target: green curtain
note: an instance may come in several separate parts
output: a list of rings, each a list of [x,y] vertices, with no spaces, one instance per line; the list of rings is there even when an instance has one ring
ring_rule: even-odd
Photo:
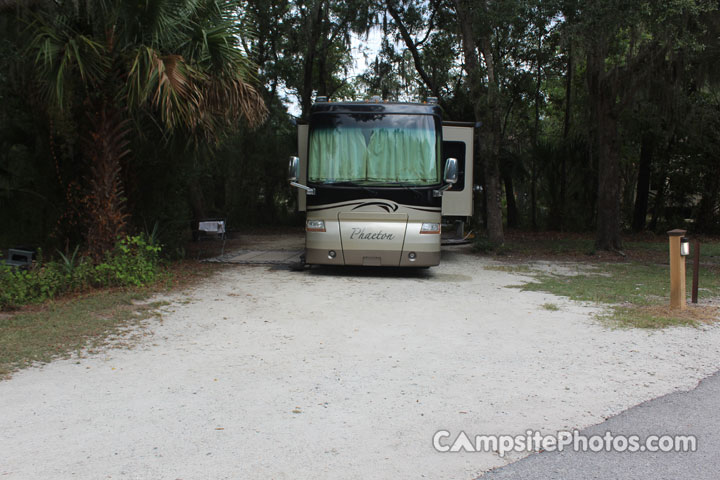
[[[435,131],[427,129],[377,128],[372,129],[368,145],[362,129],[354,128],[317,129],[312,132],[309,153],[309,180],[314,181],[336,182],[341,181],[404,182],[419,184],[432,184],[438,181]]]
[[[368,146],[367,179],[382,182],[396,182],[433,183],[437,182],[437,166],[435,154],[435,135],[433,131],[421,129],[378,128],[374,130]]]
[[[366,178],[367,147],[364,135],[360,129],[314,129],[310,143],[310,152],[309,179],[316,181],[350,181]]]

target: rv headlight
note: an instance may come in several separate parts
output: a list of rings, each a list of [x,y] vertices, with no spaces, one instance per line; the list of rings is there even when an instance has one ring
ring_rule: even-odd
[[[423,223],[421,227],[420,232],[422,234],[437,234],[441,233],[440,228],[440,224],[438,223]]]
[[[326,231],[325,224],[323,220],[307,220],[306,225],[306,231],[313,232],[324,232]]]

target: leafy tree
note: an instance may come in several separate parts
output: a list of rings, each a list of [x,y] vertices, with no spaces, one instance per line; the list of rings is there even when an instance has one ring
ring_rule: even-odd
[[[655,66],[679,48],[694,40],[686,27],[687,23],[718,6],[713,2],[698,0],[675,0],[671,2],[626,2],[619,0],[608,1],[592,0],[577,8],[578,15],[574,25],[574,37],[580,41],[586,54],[586,76],[593,150],[598,162],[598,192],[596,248],[618,250],[622,248],[621,234],[620,183],[620,155],[621,148],[618,127],[622,113],[633,101],[639,89],[647,81]]]
[[[166,135],[182,132],[197,142],[217,142],[228,131],[235,129],[242,117],[251,125],[261,124],[267,113],[259,93],[248,82],[252,80],[253,66],[238,47],[239,38],[246,34],[238,25],[239,2],[231,0],[158,0],[151,2],[131,2],[120,0],[104,0],[96,2],[78,2],[61,0],[22,14],[30,23],[30,36],[27,57],[37,68],[36,80],[41,89],[51,118],[75,124],[83,157],[89,171],[87,182],[88,192],[81,203],[87,220],[86,229],[89,247],[96,258],[113,246],[116,238],[125,230],[127,219],[121,171],[130,154],[131,136],[142,136],[147,133],[137,130],[151,122]]]
[[[484,186],[485,218],[492,241],[502,243],[504,217],[508,227],[595,230],[599,248],[620,249],[623,227],[660,229],[692,219],[693,230],[720,230],[718,152],[719,6],[715,0],[622,1],[536,0],[431,0],[419,3],[408,0],[242,0],[102,0],[95,2],[33,0],[29,2],[0,2],[0,143],[0,222],[13,227],[1,232],[0,243],[24,243],[47,237],[58,219],[67,248],[85,239],[99,252],[132,223],[149,228],[159,219],[166,235],[182,239],[190,217],[225,216],[235,223],[292,222],[293,195],[285,186],[285,158],[296,150],[296,131],[286,105],[297,102],[306,115],[314,94],[350,99],[365,93],[396,99],[438,97],[448,119],[481,121],[475,171]],[[384,35],[381,50],[366,72],[354,79],[351,39],[364,38],[372,28]],[[270,120],[251,133],[247,127],[258,124],[266,114]]]
[[[486,188],[488,236],[491,243],[500,244],[504,241],[502,218],[500,173],[499,164],[502,154],[506,121],[513,104],[512,98],[517,79],[525,75],[525,70],[512,60],[519,40],[526,37],[531,30],[530,11],[523,1],[504,2],[455,0],[457,20],[460,32],[464,56],[464,67],[468,75],[470,95],[473,101],[476,120],[483,122],[484,136],[481,146],[484,159],[484,171]]]

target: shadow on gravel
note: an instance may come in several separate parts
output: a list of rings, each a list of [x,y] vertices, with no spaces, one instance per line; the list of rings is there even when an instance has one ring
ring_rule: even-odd
[[[296,273],[320,277],[333,277],[384,278],[413,279],[435,282],[450,282],[454,283],[471,281],[472,277],[468,275],[442,273],[430,268],[419,267],[415,268],[411,267],[373,267],[351,266],[307,266],[302,270],[293,269],[291,266],[283,265],[285,266],[273,266],[270,270],[284,270],[295,271]]]
[[[305,269],[305,273],[314,276],[349,277],[380,278],[409,278],[430,279],[435,275],[431,268],[424,268],[420,267],[416,268],[409,267],[405,268],[395,267],[378,267],[346,266],[322,266],[316,265]]]

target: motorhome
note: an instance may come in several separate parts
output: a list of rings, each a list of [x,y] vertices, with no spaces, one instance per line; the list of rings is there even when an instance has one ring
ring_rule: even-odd
[[[376,99],[365,102],[331,102],[319,97],[312,106],[308,122],[298,126],[298,155],[290,158],[289,177],[291,185],[297,188],[299,210],[306,212],[306,240],[304,262],[308,264],[425,267],[438,265],[440,261],[442,216],[467,217],[472,215],[472,194],[473,124],[443,121],[439,105],[433,100],[422,103],[388,103]]]

